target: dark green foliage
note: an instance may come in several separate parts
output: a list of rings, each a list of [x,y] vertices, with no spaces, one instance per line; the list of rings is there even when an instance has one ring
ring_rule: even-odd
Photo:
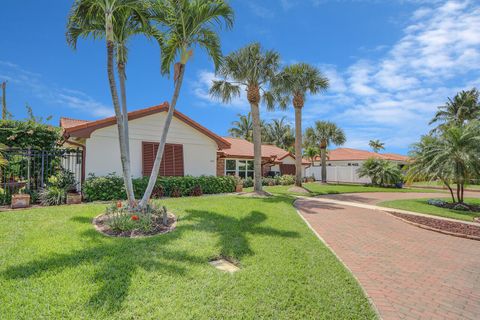
[[[234,192],[236,184],[235,179],[230,176],[223,177],[207,176],[193,177],[189,175],[184,177],[161,177],[157,179],[153,194],[153,198],[168,197],[197,196],[204,194],[213,194]],[[92,175],[84,182],[83,189],[84,198],[88,201],[95,201],[99,200],[104,201],[126,199],[126,195],[122,178],[112,173],[106,176],[98,177]],[[133,182],[136,198],[140,198],[143,194],[148,183],[148,176],[143,178],[133,179]]]
[[[368,177],[372,180],[372,184],[376,186],[392,186],[403,182],[403,176],[401,171],[396,164],[386,160],[373,158],[371,158],[365,161],[358,171],[359,177]]]
[[[26,148],[30,147],[36,149],[49,150],[54,148],[60,139],[60,129],[55,127],[50,126],[32,121],[6,120],[0,120],[0,143],[9,147],[22,148]]]
[[[67,192],[75,192],[77,183],[75,179],[74,174],[70,171],[62,168],[56,175],[48,177],[47,186],[41,190],[38,194],[39,199],[42,205],[50,206],[51,205],[60,205],[66,203]]]

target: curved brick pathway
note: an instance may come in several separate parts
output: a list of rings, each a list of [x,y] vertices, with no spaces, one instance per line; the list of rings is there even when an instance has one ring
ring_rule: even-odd
[[[403,222],[390,215],[380,211],[317,201],[313,199],[304,198],[296,201],[296,206],[301,214],[353,273],[372,300],[383,319],[480,319],[480,242],[441,234],[422,229]],[[323,199],[333,199],[374,204],[383,200],[411,198],[426,198],[432,194],[366,193],[322,196]]]

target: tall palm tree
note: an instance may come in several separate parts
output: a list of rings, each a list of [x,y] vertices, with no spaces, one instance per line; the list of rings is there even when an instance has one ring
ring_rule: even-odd
[[[381,150],[384,150],[385,148],[385,144],[379,140],[377,139],[375,140],[371,140],[369,141],[369,145],[375,153],[377,153]]]
[[[186,65],[193,54],[193,49],[197,46],[207,51],[217,71],[222,61],[222,56],[219,37],[214,27],[224,22],[227,28],[232,28],[234,20],[234,12],[230,5],[224,0],[153,0],[151,4],[151,18],[156,24],[162,34],[163,41],[161,47],[162,54],[161,59],[161,73],[169,75],[173,64],[174,72],[173,80],[175,87],[173,95],[165,121],[162,134],[150,177],[145,193],[139,205],[141,207],[145,207],[150,198],[157,179],[168,132],[172,119],[184,77]],[[175,62],[178,56],[179,61]]]
[[[299,156],[295,157],[296,174],[295,185],[301,187],[302,185],[302,109],[304,106],[307,94],[316,94],[321,91],[327,89],[329,85],[328,79],[315,67],[305,63],[298,63],[284,68],[277,78],[274,85],[276,93],[285,97],[280,100],[280,106],[284,108],[292,101],[295,111],[295,154]]]
[[[135,202],[128,150],[128,136],[126,136],[127,129],[125,127],[128,122],[126,109],[121,108],[118,96],[117,86],[115,76],[114,61],[116,44],[118,41],[115,30],[117,21],[137,21],[146,22],[145,9],[143,2],[132,0],[75,0],[68,17],[67,30],[67,43],[75,49],[77,45],[77,41],[81,37],[85,38],[90,37],[94,39],[105,39],[107,52],[107,72],[111,96],[117,122],[122,169],[124,181],[130,206],[133,206]]]
[[[238,114],[239,119],[235,121],[232,122],[232,127],[228,130],[232,137],[241,138],[251,142],[253,139],[253,125],[251,117],[251,113],[250,112],[246,115],[244,115]]]
[[[286,121],[286,117],[283,117],[279,119],[273,119],[270,123],[266,124],[265,129],[265,135],[268,136],[264,139],[269,143],[273,144],[283,149],[287,150],[294,144],[295,136],[293,131],[290,125]],[[262,134],[262,139],[264,137]]]
[[[471,120],[480,120],[480,99],[479,101],[480,92],[475,88],[457,93],[453,99],[449,98],[445,105],[438,108],[439,109],[429,124],[441,122],[441,124],[432,131],[436,131],[443,127],[447,127],[452,124],[460,126]]]
[[[340,128],[334,123],[327,121],[316,121],[314,126],[309,128],[305,132],[305,138],[308,146],[318,145],[320,149],[321,156],[322,174],[322,182],[325,183],[327,182],[326,158],[326,150],[328,146],[332,144],[339,145],[343,145],[346,141],[346,137],[344,131]]]
[[[269,109],[273,109],[274,105],[274,99],[273,94],[269,91],[270,83],[275,76],[279,67],[280,59],[279,54],[273,51],[263,51],[259,43],[254,43],[229,54],[223,62],[217,73],[224,80],[214,80],[210,90],[210,94],[226,103],[230,102],[232,98],[240,96],[242,88],[246,89],[248,102],[250,103],[253,125],[254,161],[254,191],[257,193],[262,193],[262,186],[261,179],[262,175],[261,164],[261,125],[259,105],[262,101]]]
[[[408,175],[410,181],[417,178],[428,179],[441,179],[444,184],[449,188],[453,202],[463,203],[464,199],[464,185],[471,179],[478,179],[480,175],[480,121],[473,120],[463,126],[454,126],[444,127],[440,134],[423,136],[420,142],[414,145],[411,155],[412,161],[409,167]],[[450,184],[456,184],[456,200]]]

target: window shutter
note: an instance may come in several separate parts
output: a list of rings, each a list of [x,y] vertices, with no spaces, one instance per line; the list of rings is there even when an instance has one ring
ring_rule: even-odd
[[[183,145],[177,144],[166,144],[165,147],[164,152],[160,166],[159,173],[160,176],[184,176],[184,168],[183,149]],[[142,142],[142,150],[143,176],[148,176],[151,174],[156,154],[158,149],[159,143],[147,142]]]

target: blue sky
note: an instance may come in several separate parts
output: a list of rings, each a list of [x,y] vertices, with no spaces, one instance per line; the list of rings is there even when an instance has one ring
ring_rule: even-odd
[[[306,62],[316,65],[330,78],[331,86],[327,92],[307,99],[304,111],[304,127],[310,126],[315,120],[332,120],[346,130],[348,147],[367,149],[369,139],[379,139],[385,142],[387,151],[405,153],[410,145],[429,130],[427,124],[438,106],[457,91],[475,86],[480,87],[480,1],[396,0],[231,0],[237,17],[232,31],[221,30],[222,47],[225,54],[254,41],[261,42],[265,48],[277,50],[281,55],[283,63]],[[103,42],[82,41],[75,52],[65,42],[65,21],[72,1],[53,0],[48,8],[44,2],[35,0],[19,0],[2,2],[2,17],[0,21],[0,81],[8,80],[8,106],[16,119],[26,118],[25,103],[31,105],[37,116],[53,116],[52,123],[57,125],[60,115],[83,119],[96,119],[113,114],[105,67],[105,47]],[[197,50],[187,70],[187,76],[179,102],[178,109],[220,135],[226,135],[231,123],[238,113],[247,113],[249,108],[244,97],[226,106],[211,99],[208,94],[208,86],[214,76],[212,63],[202,51]],[[150,106],[169,100],[173,90],[171,81],[159,74],[159,50],[157,45],[142,38],[136,38],[130,42],[130,55],[127,70],[129,111]],[[293,110],[269,112],[263,109],[262,118],[269,119],[285,116],[293,123]]]

